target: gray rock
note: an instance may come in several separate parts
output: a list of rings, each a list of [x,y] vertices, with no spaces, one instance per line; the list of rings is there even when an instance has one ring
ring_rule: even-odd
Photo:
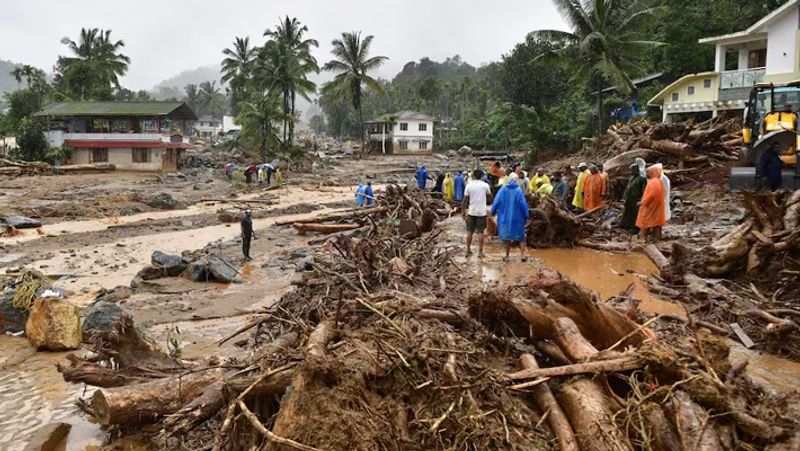
[[[0,333],[17,333],[25,330],[26,323],[29,316],[29,311],[22,309],[18,309],[13,306],[13,294],[4,295],[0,294]]]
[[[131,288],[127,286],[118,286],[110,290],[102,289],[98,292],[95,298],[95,302],[103,301],[108,302],[113,302],[115,303],[126,299],[130,297],[133,293]]]
[[[84,339],[90,339],[91,335],[96,332],[107,332],[111,331],[114,324],[118,319],[124,316],[130,316],[129,312],[114,302],[98,301],[91,304],[88,308],[82,326],[82,331],[84,335]]]
[[[187,268],[187,264],[180,255],[169,255],[157,250],[152,253],[151,262],[153,266],[159,267],[164,269],[168,276],[174,277],[180,275]]]
[[[194,282],[203,282],[207,281],[206,262],[198,260],[193,262],[189,263],[186,268],[182,275],[185,278]]]
[[[151,207],[163,210],[167,210],[174,209],[178,207],[179,203],[170,193],[162,192],[157,194],[148,200],[147,200],[146,204]]]
[[[299,259],[296,263],[296,271],[298,272],[307,271],[313,269],[314,259],[314,255],[310,255]]]
[[[38,228],[42,226],[41,222],[37,220],[30,218],[22,216],[8,216],[3,219],[8,226],[12,226],[18,229],[33,228]]]
[[[135,276],[143,280],[152,280],[162,278],[167,276],[167,272],[164,268],[151,265],[148,265],[141,269]]]
[[[236,280],[237,271],[229,264],[218,257],[213,255],[208,257],[208,265],[207,270],[213,280],[225,283],[229,283]]]

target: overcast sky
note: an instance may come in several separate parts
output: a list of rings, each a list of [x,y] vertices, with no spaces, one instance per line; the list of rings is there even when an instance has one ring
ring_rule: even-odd
[[[388,56],[390,60],[378,75],[391,78],[406,62],[427,56],[437,61],[458,54],[466,61],[476,66],[499,58],[533,30],[547,28],[564,29],[564,24],[549,0],[295,0],[284,1],[264,0],[136,0],[132,1],[94,0],[4,0],[0,9],[0,58],[33,65],[51,71],[58,55],[67,51],[60,41],[65,35],[76,40],[81,26],[113,29],[112,38],[125,40],[124,53],[131,58],[131,66],[122,84],[132,89],[149,89],[159,82],[186,70],[220,62],[222,49],[231,46],[234,36],[248,36],[260,45],[264,29],[274,26],[283,15],[296,17],[309,27],[310,35],[321,43],[315,54],[322,64],[329,58],[330,42],[343,31],[359,30],[374,35],[373,53]]]

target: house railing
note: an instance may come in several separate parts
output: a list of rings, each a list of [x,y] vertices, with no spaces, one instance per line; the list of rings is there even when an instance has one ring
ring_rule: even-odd
[[[103,141],[159,141],[168,142],[170,139],[170,133],[76,133],[66,132],[59,130],[54,130],[47,133],[48,142],[51,147],[59,147],[63,145],[65,140],[80,140]],[[188,141],[185,136],[182,141]]]
[[[767,68],[753,68],[751,69],[747,69],[731,71],[725,71],[721,73],[721,80],[720,89],[732,89],[750,87],[755,84],[763,82]]]

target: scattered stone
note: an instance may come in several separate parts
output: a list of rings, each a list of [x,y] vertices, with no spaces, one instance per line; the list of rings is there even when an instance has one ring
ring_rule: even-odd
[[[152,265],[161,268],[163,268],[168,276],[173,277],[178,276],[183,273],[187,266],[187,262],[185,262],[181,256],[175,255],[169,255],[157,250],[152,253],[151,260]]]
[[[167,272],[165,268],[148,265],[141,269],[136,275],[140,280],[152,280],[162,278],[167,276]]]
[[[35,300],[26,325],[26,335],[31,344],[39,350],[62,351],[79,349],[82,339],[79,308],[63,299],[53,298],[40,298]]]
[[[313,255],[309,255],[304,257],[297,261],[296,266],[296,271],[300,272],[304,271],[308,271],[313,269],[313,265],[315,260]]]
[[[206,272],[206,266],[204,262],[200,261],[196,261],[188,264],[188,265],[182,276],[185,278],[194,282],[203,282],[207,281]]]
[[[89,339],[94,332],[105,332],[110,331],[114,323],[120,318],[126,315],[130,316],[128,311],[115,303],[107,301],[96,301],[89,306],[86,313],[82,327],[82,332],[85,338]]]
[[[236,269],[226,262],[217,256],[212,255],[208,257],[208,271],[214,280],[219,282],[228,283],[235,281],[237,273]]]
[[[24,331],[28,319],[29,313],[26,309],[18,309],[13,306],[13,293],[9,293],[7,296],[0,295],[0,333],[18,333]]]
[[[34,228],[38,228],[42,227],[42,223],[39,221],[28,217],[20,216],[6,216],[4,219],[6,225],[13,227],[17,229]]]
[[[459,156],[465,157],[471,155],[472,151],[472,149],[468,146],[462,146],[457,152]]]
[[[234,210],[227,210],[221,209],[217,211],[218,220],[223,223],[235,223],[240,221],[241,217],[241,212]]]
[[[23,451],[52,451],[58,449],[60,444],[64,441],[65,437],[69,434],[71,428],[70,424],[61,422],[47,424],[37,429],[30,434],[31,438]]]
[[[163,210],[169,210],[178,208],[179,202],[170,194],[165,192],[161,192],[146,201],[146,204],[151,207]]]
[[[133,293],[130,287],[124,286],[118,286],[113,289],[109,290],[103,289],[99,290],[95,298],[95,301],[98,302],[102,301],[115,303],[129,298]]]

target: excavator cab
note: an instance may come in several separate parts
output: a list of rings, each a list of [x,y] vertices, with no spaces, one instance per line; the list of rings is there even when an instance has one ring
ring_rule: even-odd
[[[800,189],[800,166],[797,155],[800,148],[800,132],[798,121],[800,114],[800,81],[783,85],[765,84],[753,85],[744,115],[744,124],[742,135],[746,150],[743,156],[743,166],[732,168],[730,183],[732,192],[744,189],[757,189],[763,185],[762,178],[758,170],[759,162],[764,151],[772,147],[777,148],[785,167],[783,172],[782,187],[792,189]]]

